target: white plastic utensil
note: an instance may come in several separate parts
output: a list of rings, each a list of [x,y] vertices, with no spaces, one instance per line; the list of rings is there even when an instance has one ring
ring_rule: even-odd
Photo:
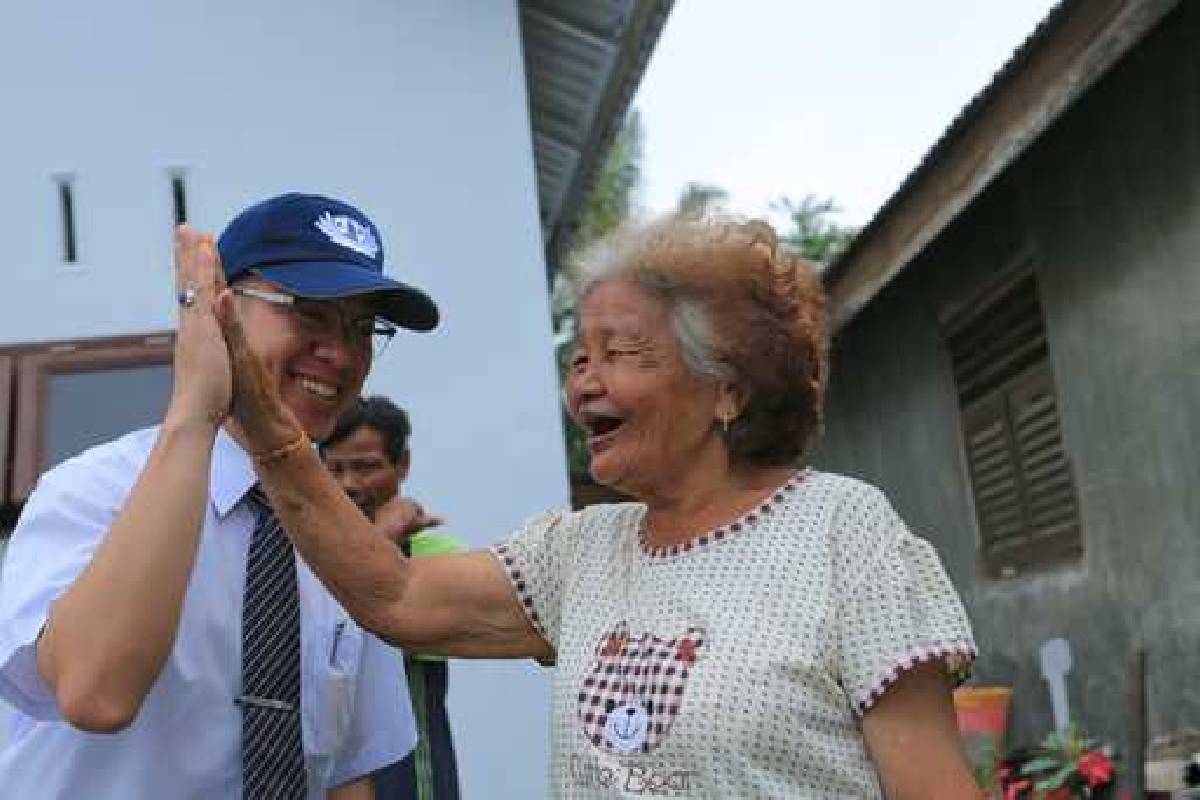
[[[1066,677],[1072,669],[1072,659],[1069,643],[1064,638],[1054,638],[1043,643],[1040,650],[1040,659],[1042,674],[1049,686],[1055,727],[1060,732],[1065,731],[1069,724],[1070,719],[1067,692]]]

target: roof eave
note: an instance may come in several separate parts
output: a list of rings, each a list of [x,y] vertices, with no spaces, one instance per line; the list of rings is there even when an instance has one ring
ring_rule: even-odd
[[[990,85],[968,104],[921,162],[849,246],[824,272],[833,323],[837,328],[847,323],[914,259],[975,199],[1081,96],[1170,11],[1181,0],[1065,0],[1052,11],[994,78]]]
[[[630,0],[628,12],[617,35],[610,40],[593,35],[591,45],[611,50],[610,65],[588,108],[588,113],[578,124],[581,135],[569,142],[558,141],[542,128],[548,128],[531,107],[531,125],[535,143],[535,156],[540,160],[553,154],[542,151],[547,148],[558,148],[568,152],[574,162],[563,179],[548,183],[539,178],[539,200],[547,268],[552,274],[575,233],[584,200],[595,180],[606,154],[618,131],[673,5],[673,0]],[[523,15],[539,15],[543,23],[562,28],[565,36],[577,37],[581,35],[530,2],[522,5]],[[527,73],[530,82],[538,80],[531,61],[530,41],[525,37]]]

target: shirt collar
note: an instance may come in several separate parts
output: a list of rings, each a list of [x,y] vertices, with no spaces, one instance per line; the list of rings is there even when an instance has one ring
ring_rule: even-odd
[[[222,427],[218,432],[214,446],[210,474],[210,498],[219,517],[225,517],[242,499],[249,490],[258,481],[250,456]]]

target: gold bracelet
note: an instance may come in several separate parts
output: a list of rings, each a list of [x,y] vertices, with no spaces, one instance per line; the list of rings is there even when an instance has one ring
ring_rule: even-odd
[[[260,454],[255,454],[252,456],[255,464],[262,466],[267,466],[286,457],[292,453],[309,445],[309,439],[305,433],[301,432],[294,440],[276,449]]]

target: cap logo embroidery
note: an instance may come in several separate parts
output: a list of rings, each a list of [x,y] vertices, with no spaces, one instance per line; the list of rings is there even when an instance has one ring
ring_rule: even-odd
[[[313,224],[334,243],[374,259],[379,251],[379,245],[371,229],[354,219],[344,215],[334,215],[326,210]]]

